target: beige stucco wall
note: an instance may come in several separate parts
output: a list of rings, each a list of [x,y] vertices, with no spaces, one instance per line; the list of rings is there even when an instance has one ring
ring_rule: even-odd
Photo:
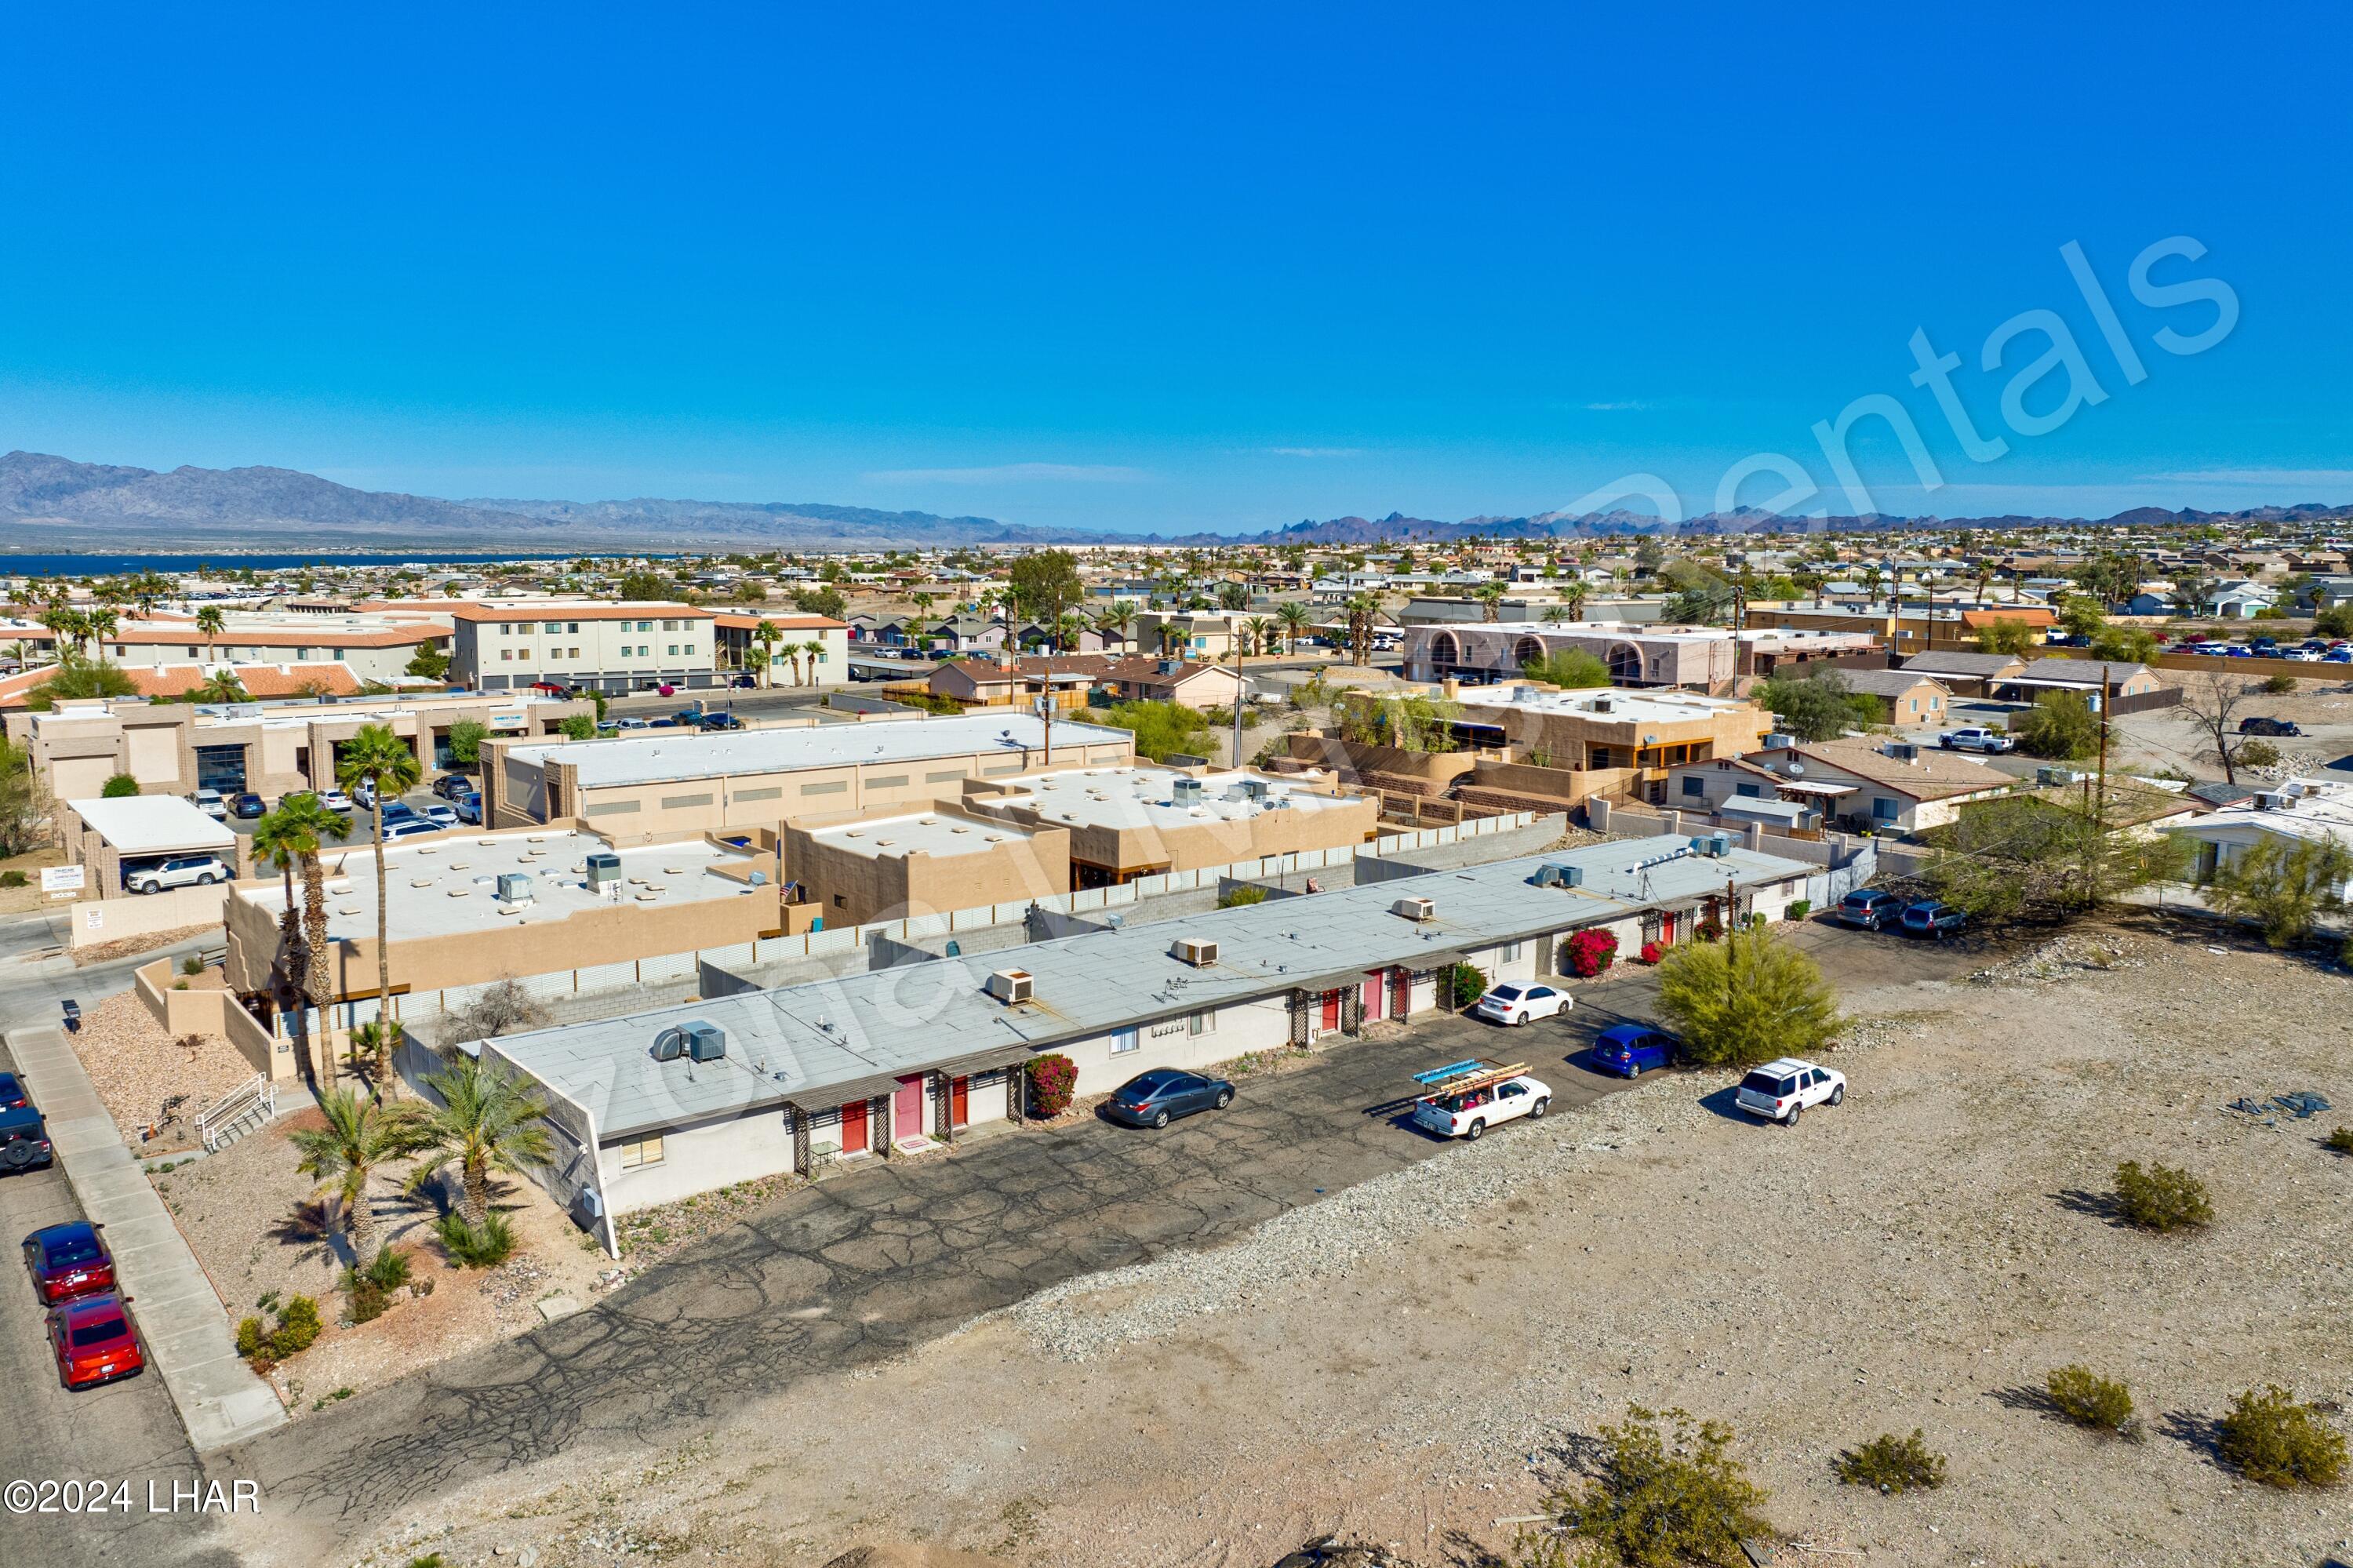
[[[831,927],[1062,895],[1071,890],[1071,833],[1051,829],[1007,837],[1006,842],[963,854],[858,853],[842,844],[818,838],[806,825],[789,824],[785,832],[786,876],[801,884]],[[943,818],[968,823],[976,835],[1002,826],[985,817],[942,811]]]

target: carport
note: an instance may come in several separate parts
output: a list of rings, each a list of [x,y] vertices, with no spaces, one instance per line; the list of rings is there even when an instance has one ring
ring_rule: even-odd
[[[67,804],[75,820],[69,827],[67,847],[74,862],[90,866],[90,877],[100,897],[121,896],[125,872],[178,856],[210,854],[219,856],[234,874],[241,873],[237,838],[224,822],[217,821],[186,800],[174,796],[138,796],[70,800]]]

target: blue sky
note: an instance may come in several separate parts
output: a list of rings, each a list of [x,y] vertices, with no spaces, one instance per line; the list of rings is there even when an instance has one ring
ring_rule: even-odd
[[[1687,514],[1708,510],[1725,469],[1756,450],[1788,453],[1847,511],[1810,428],[1870,392],[1903,397],[1948,483],[1928,495],[1882,423],[1865,421],[1854,448],[1873,500],[1886,511],[2105,513],[2128,505],[2351,500],[2353,142],[2341,123],[2348,23],[2323,8],[1976,7],[1954,22],[1891,16],[1883,5],[1757,16],[1703,5],[1634,17],[1561,7],[1306,6],[712,9],[189,10],[20,16],[0,154],[9,331],[0,336],[0,444],[147,466],[283,463],[362,485],[444,494],[826,501],[1125,529],[1254,529],[1338,514],[1515,514],[1570,504],[1634,472],[1660,475]],[[1978,368],[1986,335],[2028,309],[2059,312],[2107,397],[2043,435],[2003,431],[2000,389],[2049,340],[2029,333],[1995,375]],[[2199,333],[2211,306],[2143,307],[2124,281],[2135,255],[2172,235],[2208,248],[2155,276],[2223,280],[2241,314],[2216,347],[2178,357],[2150,345],[2157,328]],[[1953,384],[1979,428],[2009,436],[2007,456],[1972,462],[1911,374],[1914,330],[1965,358]],[[2129,385],[2060,254],[2073,240],[2091,260],[2147,372]]]

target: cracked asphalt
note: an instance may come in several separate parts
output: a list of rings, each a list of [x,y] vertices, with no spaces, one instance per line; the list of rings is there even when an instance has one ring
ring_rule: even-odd
[[[1054,1283],[1182,1248],[1214,1245],[1286,1210],[1446,1150],[1395,1115],[1409,1074],[1440,1061],[1507,1046],[1493,1029],[1461,1019],[1433,1018],[1403,1034],[1348,1044],[1293,1072],[1243,1084],[1235,1105],[1151,1133],[1097,1121],[1060,1130],[997,1136],[945,1159],[869,1167],[797,1192],[760,1217],[708,1239],[575,1316],[419,1373],[213,1457],[213,1474],[259,1478],[271,1531],[301,1530],[320,1551],[371,1530],[419,1500],[586,1444],[644,1447],[816,1376],[876,1362]],[[1611,1083],[1567,1064],[1589,1031],[1564,1020],[1510,1033],[1509,1053],[1536,1065],[1564,1109],[1608,1092]]]

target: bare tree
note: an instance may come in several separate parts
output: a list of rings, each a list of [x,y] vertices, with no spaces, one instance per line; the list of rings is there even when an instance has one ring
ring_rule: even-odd
[[[458,1041],[486,1039],[546,1026],[551,1016],[519,980],[510,976],[492,984],[459,1012],[448,1039]]]
[[[2201,757],[2220,763],[2226,782],[2234,783],[2242,750],[2257,738],[2238,734],[2241,704],[2259,690],[2259,683],[2252,679],[2203,672],[2184,682],[2182,702],[2174,709],[2176,718],[2198,727],[2206,745]]]

